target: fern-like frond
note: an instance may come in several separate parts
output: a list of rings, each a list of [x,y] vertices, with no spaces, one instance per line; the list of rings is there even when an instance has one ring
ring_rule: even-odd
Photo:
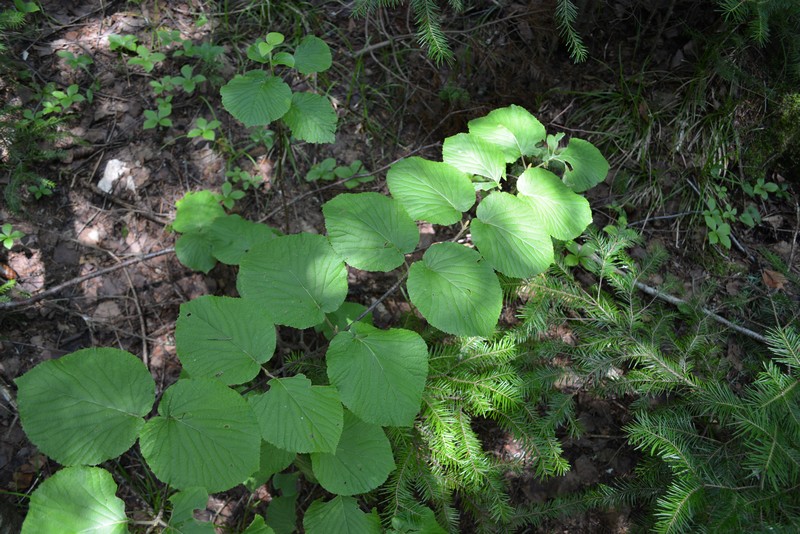
[[[776,355],[775,360],[789,366],[794,376],[799,377],[800,369],[800,335],[793,327],[791,327],[769,329],[766,335],[769,347],[772,353]]]
[[[442,61],[451,62],[453,58],[452,52],[450,48],[446,37],[441,28],[439,10],[435,0],[411,0],[411,6],[415,16],[415,20],[418,28],[418,42],[426,48],[430,57],[437,63],[441,63]]]
[[[575,29],[575,24],[577,20],[577,8],[572,0],[557,0],[556,4],[555,19],[562,36],[565,40],[572,60],[578,63],[585,61],[588,56],[588,51],[582,40]]]
[[[706,501],[706,494],[703,486],[695,481],[685,480],[676,480],[669,487],[665,495],[657,501],[655,515],[657,519],[654,531],[664,534],[668,534],[688,532],[695,515],[704,505]]]

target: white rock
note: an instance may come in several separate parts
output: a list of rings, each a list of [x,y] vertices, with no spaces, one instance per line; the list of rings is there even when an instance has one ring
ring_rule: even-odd
[[[117,159],[112,159],[107,162],[102,179],[98,183],[98,188],[106,193],[111,193],[115,182],[126,173],[129,169],[126,163]]]

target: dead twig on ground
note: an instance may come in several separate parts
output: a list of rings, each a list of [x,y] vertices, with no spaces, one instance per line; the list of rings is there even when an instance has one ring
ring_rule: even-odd
[[[96,277],[105,275],[137,263],[175,252],[174,246],[169,248],[135,257],[124,261],[116,265],[77,277],[23,300],[0,303],[0,311],[6,311],[28,306],[48,297],[54,296],[65,289],[79,284],[85,281]]]

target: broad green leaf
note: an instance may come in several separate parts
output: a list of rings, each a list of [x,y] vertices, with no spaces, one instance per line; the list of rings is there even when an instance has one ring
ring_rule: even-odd
[[[274,530],[270,527],[266,525],[263,517],[259,515],[256,515],[251,523],[248,527],[242,534],[274,534]]]
[[[256,302],[244,299],[206,295],[181,305],[175,332],[177,354],[185,370],[194,378],[204,377],[217,379],[228,385],[244,383],[254,378],[258,373],[262,364],[268,361],[274,353],[276,342],[275,326],[264,308]]]
[[[297,502],[298,494],[297,487],[300,474],[299,472],[284,474],[276,474],[273,480],[272,485],[275,490],[280,491],[281,496],[274,496],[270,502],[265,515],[265,521],[274,530],[276,534],[291,534],[297,530]]]
[[[321,486],[329,492],[341,495],[351,495],[368,492],[381,485],[395,468],[391,446],[382,428],[379,426],[364,422],[348,411],[344,412],[344,428],[335,453],[312,453],[311,458],[313,471]]]
[[[552,240],[530,205],[514,196],[504,192],[493,192],[481,202],[476,212],[477,218],[472,221],[471,228],[474,243],[480,252],[493,267],[507,276],[525,278],[543,272],[554,260]]]
[[[207,190],[195,192],[187,192],[184,197],[176,202],[176,216],[175,220],[172,224],[173,229],[178,232],[184,233],[202,229],[211,225],[212,221],[217,218],[225,215],[225,211],[219,203],[215,194]]]
[[[403,209],[397,201],[379,193],[370,192],[357,194],[339,194],[322,206],[326,225],[331,244],[350,266],[363,270],[387,272],[401,265],[406,254],[412,252],[419,242],[419,231],[415,223]]]
[[[506,160],[505,155],[500,147],[471,134],[460,133],[445,139],[443,146],[443,161],[464,172],[483,176],[497,183],[506,176]]]
[[[314,386],[304,375],[300,374],[293,377],[269,380],[270,389],[265,393],[248,397],[248,401],[251,405],[258,419],[263,438],[277,447],[287,451],[302,453],[335,451],[342,431],[343,409],[337,389],[331,386]]]
[[[177,257],[182,264],[191,269],[205,273],[207,273],[216,266],[217,260],[213,254],[213,243],[208,228],[197,230],[193,230],[180,236],[176,242],[175,247],[175,252]]]
[[[295,67],[300,73],[306,75],[327,70],[332,64],[332,58],[330,49],[326,43],[321,39],[312,35],[308,35],[303,38],[294,53]]]
[[[333,338],[335,333],[331,325],[337,329],[337,332],[343,330],[367,309],[364,305],[352,302],[344,302],[340,308],[331,313],[327,314],[327,320],[314,327],[316,331],[320,332],[329,340]],[[362,322],[372,324],[372,313],[370,312],[361,319]]]
[[[563,183],[556,175],[545,169],[536,167],[527,169],[519,178],[517,184],[520,199],[528,203],[536,214],[539,221],[550,235],[561,240],[569,240],[578,237],[592,221],[592,213],[588,200],[574,192]]]
[[[284,65],[290,68],[295,66],[295,60],[293,55],[287,52],[279,52],[273,55],[272,61],[273,65]]]
[[[127,526],[128,520],[125,513],[124,502],[115,496],[117,486],[111,474],[103,469],[94,467],[67,467],[57,472],[41,484],[31,495],[28,512],[22,527],[22,534],[69,533],[123,534],[128,532]]]
[[[224,108],[247,127],[265,125],[280,118],[289,110],[292,100],[292,93],[290,88],[281,78],[269,75],[265,71],[257,70],[248,72],[244,75],[237,75],[221,88],[222,103]]]
[[[512,105],[505,108],[495,109],[486,116],[472,120],[468,124],[470,134],[474,135],[490,143],[501,147],[508,163],[516,161],[520,156],[529,155],[536,153],[536,146],[545,140],[546,134],[544,126],[531,114],[525,109],[519,106]]]
[[[493,332],[502,309],[502,291],[497,277],[491,268],[476,251],[455,243],[438,243],[431,246],[423,256],[423,260],[413,264],[410,269],[407,286],[411,300],[432,326],[450,334],[468,336],[490,336]]]
[[[427,507],[420,506],[418,510],[404,510],[391,519],[392,530],[388,530],[386,534],[447,534],[447,532],[437,521],[434,511]]]
[[[296,453],[283,450],[262,439],[260,453],[260,463],[259,468],[255,473],[251,474],[245,482],[247,488],[253,491],[259,486],[265,483],[275,474],[287,468],[295,459]]]
[[[238,215],[228,215],[214,220],[208,230],[214,257],[223,263],[230,265],[237,265],[241,258],[253,245],[270,240],[276,236],[276,231],[267,225],[246,220]]]
[[[96,464],[120,455],[133,445],[144,422],[143,417],[151,411],[155,398],[155,384],[149,372],[142,362],[130,353],[112,348],[91,348],[80,350],[58,359],[43,362],[16,380],[18,391],[17,403],[22,426],[29,439],[44,453],[63,465]]]
[[[387,184],[393,197],[399,201],[411,217],[418,220],[425,220],[434,224],[449,225],[457,222],[462,218],[462,213],[470,209],[475,202],[475,192],[470,179],[470,175],[446,163],[430,161],[419,157],[412,157],[401,160],[390,168],[387,175]]]
[[[336,310],[344,301],[348,290],[345,264],[331,246],[326,238],[315,234],[302,233],[274,238],[267,242],[254,245],[241,259],[237,287],[243,297],[254,300],[266,309],[277,323],[298,328],[307,328],[322,322],[326,313]]]
[[[292,94],[291,106],[282,119],[290,128],[294,137],[312,143],[333,143],[335,139],[335,134],[337,122],[337,117],[329,99],[323,96],[308,92],[297,92]]]
[[[428,356],[427,345],[417,333],[402,329],[381,330],[360,322],[352,325],[350,330],[339,332],[331,342],[326,355],[328,378],[339,390],[343,404],[364,421],[383,426],[411,426],[420,408],[422,394],[428,370]]]
[[[148,421],[140,434],[140,446],[142,454],[153,472],[160,480],[178,489],[201,486],[211,493],[228,490],[243,481],[259,467],[260,433],[255,415],[242,396],[214,379],[181,379],[166,390],[158,407],[159,416]]]
[[[320,500],[314,501],[305,513],[303,524],[306,534],[381,534],[382,530],[379,517],[374,509],[370,514],[361,511],[357,501],[353,498],[340,495],[325,503]]]
[[[169,501],[173,504],[173,509],[168,528],[164,531],[168,534],[215,534],[215,529],[212,523],[198,520],[194,518],[194,510],[205,510],[208,499],[208,492],[203,487],[192,487],[178,492],[169,497]]]
[[[589,142],[578,138],[572,138],[565,149],[556,155],[554,159],[565,163],[563,182],[572,190],[577,193],[590,189],[605,179],[609,169],[609,164],[598,149]]]

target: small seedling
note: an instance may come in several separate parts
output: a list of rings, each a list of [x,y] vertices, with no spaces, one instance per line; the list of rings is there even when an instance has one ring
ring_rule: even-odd
[[[199,117],[196,122],[196,127],[190,130],[187,135],[190,138],[201,137],[209,141],[212,141],[216,139],[215,129],[221,125],[220,121],[216,120],[208,121],[205,118]]]
[[[58,90],[51,92],[51,96],[57,100],[59,105],[64,111],[73,104],[85,101],[85,97],[79,93],[79,86],[76,84],[72,84],[64,91]]]
[[[222,185],[221,189],[222,193],[219,197],[219,200],[225,208],[230,210],[234,207],[235,201],[239,200],[245,196],[245,191],[234,189],[230,182],[226,181]]]
[[[724,210],[718,207],[715,199],[712,197],[707,200],[707,205],[708,209],[704,210],[702,214],[709,231],[708,235],[709,243],[714,244],[722,244],[726,249],[731,249],[731,238],[730,240],[731,228],[729,222],[735,220],[737,211],[727,203]]]
[[[174,124],[169,117],[172,111],[171,96],[157,99],[157,110],[144,110],[145,120],[143,126],[144,129],[153,129],[159,127],[170,127]]]
[[[149,73],[154,69],[155,64],[165,60],[166,56],[160,52],[151,52],[148,48],[143,45],[138,45],[135,50],[137,56],[129,59],[127,64],[141,66],[145,72]]]
[[[189,65],[184,65],[181,69],[181,76],[175,77],[171,79],[172,83],[176,86],[180,86],[185,92],[189,94],[193,93],[199,83],[206,81],[206,77],[201,74],[193,74],[193,67]]]
[[[596,253],[596,248],[590,243],[585,244],[582,246],[574,242],[570,242],[565,245],[568,252],[564,259],[564,264],[569,267],[575,267],[579,265],[584,268],[588,268],[592,262],[592,256]]]
[[[226,172],[226,179],[233,184],[240,184],[243,191],[247,191],[251,187],[255,188],[261,183],[261,179],[243,170],[238,166]]]
[[[305,178],[307,182],[319,181],[317,180],[330,181],[335,179],[334,169],[336,168],[336,160],[333,158],[326,158],[326,159],[312,166]]]
[[[158,96],[165,93],[171,92],[175,87],[174,78],[167,75],[158,80],[154,80],[150,81],[150,84],[153,89],[154,93]]]
[[[22,238],[25,234],[20,231],[14,230],[12,225],[8,223],[2,225],[2,227],[0,230],[0,240],[5,248],[10,250],[14,245],[16,241]]]
[[[33,195],[36,200],[40,200],[41,198],[50,196],[52,195],[55,184],[48,180],[40,180],[39,184],[30,185],[27,190]]]
[[[57,51],[57,55],[65,60],[67,66],[73,69],[82,69],[88,72],[88,67],[94,63],[93,59],[89,55],[83,54],[77,56],[70,51],[66,50]]]
[[[759,197],[763,200],[767,200],[770,193],[775,193],[779,191],[779,186],[773,182],[766,182],[764,178],[759,178],[755,184],[751,185],[746,183],[742,184],[743,191],[751,198]]]
[[[137,38],[133,35],[122,35],[112,34],[108,36],[109,47],[111,51],[118,51],[122,52],[126,51],[131,52],[136,52],[137,48]]]
[[[348,180],[344,182],[345,188],[352,189],[363,183],[367,183],[374,180],[374,176],[370,175],[364,176],[357,176],[367,172],[360,160],[355,160],[348,166],[339,166],[333,171],[337,178]]]

